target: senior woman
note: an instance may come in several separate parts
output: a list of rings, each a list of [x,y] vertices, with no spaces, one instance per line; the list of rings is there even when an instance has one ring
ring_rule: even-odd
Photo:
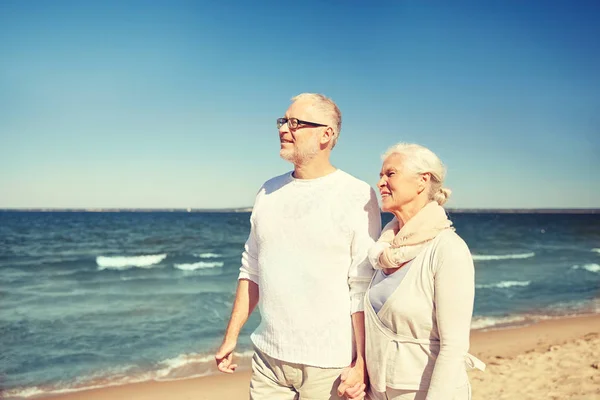
[[[474,298],[474,266],[468,246],[455,232],[442,206],[452,191],[442,187],[445,176],[445,167],[433,152],[420,145],[400,143],[392,147],[384,154],[378,187],[381,194],[383,210],[394,214],[395,218],[385,227],[378,241],[370,250],[369,257],[376,271],[365,298],[366,360],[370,383],[369,396],[373,399],[413,399],[417,400],[470,399],[471,391],[465,367],[484,369],[486,365],[468,353],[470,327]]]

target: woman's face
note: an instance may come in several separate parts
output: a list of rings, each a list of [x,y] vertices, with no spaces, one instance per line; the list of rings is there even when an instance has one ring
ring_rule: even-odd
[[[423,190],[423,181],[422,176],[405,170],[402,160],[403,156],[399,154],[392,154],[384,160],[380,174],[380,179],[377,185],[381,194],[382,204],[382,210],[388,212],[398,211],[415,200]]]

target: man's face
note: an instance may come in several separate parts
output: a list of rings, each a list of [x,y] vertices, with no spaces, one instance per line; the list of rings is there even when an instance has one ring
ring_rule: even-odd
[[[320,141],[322,134],[327,127],[315,127],[300,124],[297,129],[290,129],[287,123],[279,127],[280,146],[280,156],[284,159],[291,162],[295,165],[302,164],[316,156],[321,149],[321,145]],[[285,114],[285,118],[296,118],[300,120],[322,123],[326,123],[324,116],[315,109],[309,101],[297,100],[288,108]]]

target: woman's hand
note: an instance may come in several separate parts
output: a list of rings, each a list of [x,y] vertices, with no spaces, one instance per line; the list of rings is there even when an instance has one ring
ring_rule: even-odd
[[[338,396],[344,396],[350,400],[359,400],[365,398],[366,394],[366,388],[368,384],[368,377],[365,364],[364,363],[355,363],[343,370],[340,376],[341,383],[338,387]]]

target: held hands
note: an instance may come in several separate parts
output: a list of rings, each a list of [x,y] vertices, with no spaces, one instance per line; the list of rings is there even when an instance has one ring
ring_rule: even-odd
[[[364,399],[366,395],[366,388],[368,384],[368,378],[365,366],[363,362],[355,362],[350,366],[345,368],[342,372],[340,376],[341,383],[338,387],[338,396],[344,396],[350,400],[357,400]]]
[[[215,359],[217,366],[218,370],[225,373],[233,373],[238,365],[233,363],[233,352],[236,346],[237,342],[230,342],[224,341],[215,355]]]

